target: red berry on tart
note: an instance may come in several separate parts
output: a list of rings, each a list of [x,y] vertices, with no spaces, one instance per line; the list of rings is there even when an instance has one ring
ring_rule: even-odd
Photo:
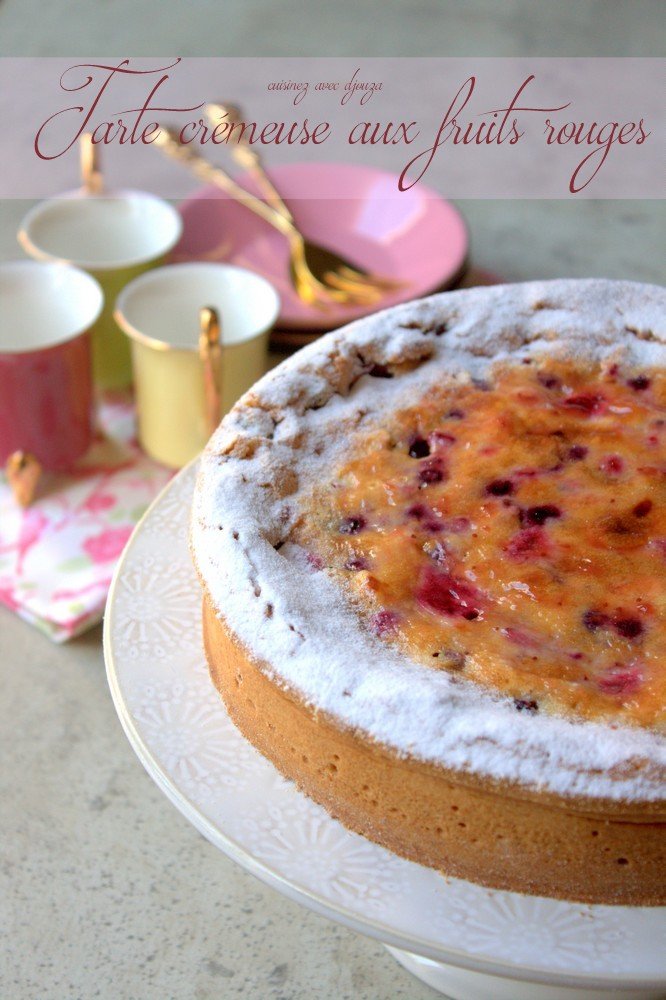
[[[194,504],[191,545],[204,590],[205,641],[211,675],[241,731],[283,772],[347,825],[410,859],[489,886],[590,902],[645,904],[666,903],[663,845],[666,831],[666,298],[662,289],[623,282],[562,281],[455,292],[390,310],[322,338],[266,376],[226,417],[204,455]]]

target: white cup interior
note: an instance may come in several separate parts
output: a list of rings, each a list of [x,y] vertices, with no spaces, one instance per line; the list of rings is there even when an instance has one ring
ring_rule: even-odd
[[[90,328],[100,314],[103,303],[103,293],[97,281],[83,271],[65,264],[28,261],[17,261],[0,264],[0,353],[19,353],[51,347],[69,340]]]
[[[19,240],[28,253],[40,259],[63,260],[91,269],[129,266],[149,261],[167,252],[175,245],[182,231],[182,220],[176,209],[166,201],[144,192],[123,191],[98,196],[79,193],[48,200],[34,207],[24,219],[19,230]]]
[[[273,286],[263,278],[247,270],[233,266],[192,262],[159,268],[137,278],[122,291],[116,302],[116,315],[121,325],[129,335],[183,349],[197,349],[200,330],[199,313],[204,306],[216,309],[221,320],[223,344],[230,345],[244,342],[264,332],[274,324],[279,310],[279,298]]]

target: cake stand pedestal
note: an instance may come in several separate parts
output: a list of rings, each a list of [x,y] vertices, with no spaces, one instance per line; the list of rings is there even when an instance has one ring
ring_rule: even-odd
[[[605,989],[559,986],[501,977],[441,963],[389,945],[384,945],[388,952],[406,969],[417,978],[451,1000],[611,1000],[663,1000],[665,993],[663,989]]]
[[[236,730],[208,676],[201,638],[201,593],[188,551],[188,519],[196,470],[192,465],[173,479],[138,526],[120,562],[111,587],[105,618],[104,649],[110,687],[121,723],[137,755],[160,788],[205,837],[246,870],[291,899],[385,945],[396,960],[420,980],[454,1000],[640,1000],[666,998],[666,908],[592,906],[487,889],[413,864],[346,830],[286,780]]]

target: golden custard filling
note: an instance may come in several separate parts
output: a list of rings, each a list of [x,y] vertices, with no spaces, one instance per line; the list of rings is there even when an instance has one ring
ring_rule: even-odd
[[[487,380],[432,388],[416,405],[390,416],[383,426],[356,444],[332,479],[317,490],[295,538],[307,547],[315,564],[341,574],[351,586],[370,629],[430,667],[460,675],[512,698],[519,712],[553,711],[585,717],[615,719],[648,727],[663,727],[666,680],[666,374],[552,362],[499,366]]]

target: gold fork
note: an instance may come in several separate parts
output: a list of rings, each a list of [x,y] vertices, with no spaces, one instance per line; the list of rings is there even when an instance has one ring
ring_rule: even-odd
[[[303,249],[309,268],[315,276],[329,286],[344,290],[368,289],[383,292],[401,287],[404,283],[369,272],[333,251],[303,237]],[[297,228],[293,215],[267,173],[260,156],[245,139],[242,133],[230,148],[232,158],[253,177],[266,202],[287,219]],[[232,126],[243,124],[242,110],[237,105],[219,102],[210,102],[204,106],[204,112],[210,125],[214,127],[226,119]]]
[[[347,290],[328,286],[311,271],[305,254],[303,237],[291,221],[241,186],[221,168],[210,163],[188,146],[181,143],[176,132],[162,125],[152,143],[162,152],[185,165],[201,179],[218,185],[237,201],[256,214],[283,234],[288,242],[295,289],[300,298],[308,304],[325,310],[331,301],[349,304],[370,305],[377,301],[381,293],[377,290],[361,288]]]

